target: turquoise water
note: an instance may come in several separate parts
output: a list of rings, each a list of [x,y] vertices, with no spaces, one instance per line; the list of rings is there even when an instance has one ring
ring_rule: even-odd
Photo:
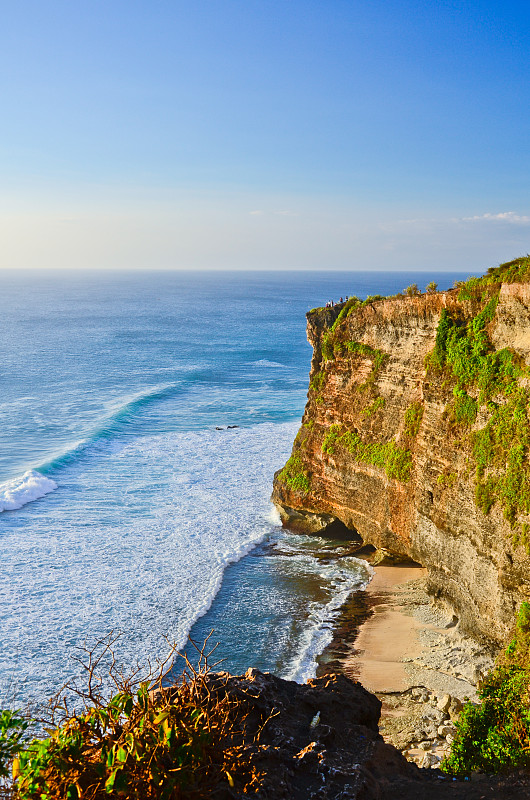
[[[283,533],[269,501],[273,474],[287,459],[305,402],[311,351],[305,337],[305,311],[346,294],[394,293],[414,281],[421,286],[433,279],[448,287],[458,275],[358,273],[95,273],[3,273],[0,301],[0,548],[0,699],[8,693],[21,701],[44,698],[79,671],[71,656],[80,644],[119,630],[118,659],[125,666],[166,655],[169,640],[182,648],[190,631],[198,640],[214,627],[226,668],[236,671],[253,664],[301,681],[313,673],[315,657],[330,639],[333,619],[342,600],[367,580],[366,569],[344,550],[331,549],[324,541]]]

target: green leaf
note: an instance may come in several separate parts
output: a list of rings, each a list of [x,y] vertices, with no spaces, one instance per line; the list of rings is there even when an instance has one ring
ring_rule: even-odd
[[[118,769],[113,770],[110,775],[105,784],[105,791],[110,794],[114,789],[117,777],[121,769],[117,768]]]
[[[125,763],[127,759],[127,752],[123,747],[119,747],[117,751],[116,756],[117,760],[122,763]]]
[[[79,794],[78,787],[74,784],[70,784],[68,787],[66,795],[66,799],[69,800],[79,800]]]

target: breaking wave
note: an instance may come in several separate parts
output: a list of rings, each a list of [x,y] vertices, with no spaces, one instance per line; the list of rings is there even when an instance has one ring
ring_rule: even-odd
[[[22,475],[9,481],[0,484],[0,512],[16,510],[22,508],[26,504],[41,498],[58,488],[56,483],[35,470],[29,470]]]

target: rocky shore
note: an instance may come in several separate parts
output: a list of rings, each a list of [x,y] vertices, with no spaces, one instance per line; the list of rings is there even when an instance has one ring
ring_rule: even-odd
[[[349,784],[336,795],[330,785],[306,797],[325,798],[376,798],[382,800],[484,800],[491,798],[502,800],[522,800],[530,797],[530,776],[525,773],[497,776],[476,774],[469,780],[453,780],[439,770],[442,759],[449,751],[455,732],[455,725],[464,703],[477,701],[477,683],[493,666],[495,653],[487,645],[479,643],[463,633],[453,615],[428,594],[426,570],[415,563],[379,564],[366,590],[354,594],[344,606],[333,640],[321,657],[316,681],[310,681],[308,686],[319,685],[338,690],[337,671],[379,700],[378,738],[372,739],[373,749],[359,784]],[[325,741],[319,741],[322,719],[319,715],[311,752],[318,751],[321,765],[332,755],[326,751],[326,743],[335,742],[334,735],[328,736],[326,727]],[[327,725],[335,725],[328,716]]]
[[[367,591],[374,603],[371,616],[362,626],[353,644],[353,652],[343,660],[344,674],[357,679],[383,701],[380,730],[385,739],[402,751],[406,757],[424,767],[436,766],[448,751],[454,734],[454,724],[465,700],[476,701],[476,684],[493,666],[493,652],[461,633],[453,615],[444,608],[436,607],[426,590],[426,570],[408,566],[379,566]]]
[[[243,800],[251,795],[260,800],[487,800],[522,800],[530,796],[530,776],[521,773],[509,776],[475,776],[472,781],[456,781],[443,776],[438,770],[420,769],[384,739],[378,729],[381,701],[357,682],[337,673],[314,679],[302,685],[251,669],[244,676],[231,676],[226,673],[209,674],[205,686],[210,698],[227,696],[235,708],[243,709],[243,716],[234,727],[233,741],[224,743],[229,747],[237,747],[240,761],[246,765],[247,782],[242,786],[236,773],[213,790],[208,796],[217,800]]]
[[[381,700],[382,708],[379,729],[385,740],[401,751],[406,758],[422,767],[437,767],[449,749],[455,729],[454,724],[465,701],[477,701],[476,690],[477,681],[493,667],[494,653],[487,647],[462,634],[452,614],[445,608],[436,606],[426,590],[427,581],[426,570],[414,564],[376,565],[374,577],[365,591],[358,593],[344,608],[336,630],[334,640],[321,657],[318,675],[337,670],[358,681]]]

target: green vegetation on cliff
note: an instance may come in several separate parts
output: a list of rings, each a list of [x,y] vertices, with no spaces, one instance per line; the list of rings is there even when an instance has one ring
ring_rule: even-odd
[[[523,523],[519,516],[530,513],[530,466],[528,459],[530,448],[529,420],[530,394],[520,380],[529,373],[522,358],[509,349],[495,350],[487,333],[487,327],[494,317],[499,297],[500,281],[518,282],[530,279],[530,257],[513,261],[491,270],[482,278],[472,278],[459,289],[460,310],[451,312],[442,309],[434,348],[426,360],[427,371],[443,379],[442,387],[453,386],[451,399],[446,406],[446,415],[451,423],[468,431],[467,442],[475,463],[475,496],[478,507],[486,514],[498,502],[512,527]],[[470,431],[476,422],[480,410],[488,418],[486,424],[478,430]]]
[[[448,773],[459,776],[468,775],[474,771],[499,772],[522,767],[530,767],[530,604],[523,601],[518,614],[513,638],[494,669],[479,686],[480,705],[466,704],[456,725],[457,731],[450,754],[441,767]]]
[[[285,466],[278,475],[279,480],[293,490],[305,494],[309,493],[310,487],[310,479],[304,468],[301,456],[295,452],[288,460]]]
[[[424,412],[424,407],[422,403],[418,401],[414,401],[407,409],[405,413],[405,434],[411,438],[415,438],[419,431]]]
[[[502,283],[530,281],[530,255],[490,269],[483,277],[460,282],[441,311],[434,348],[425,361],[427,375],[426,392],[430,383],[439,395],[447,399],[444,413],[449,435],[454,437],[455,448],[463,449],[467,460],[465,480],[470,466],[474,472],[476,506],[486,515],[497,504],[513,529],[513,542],[522,544],[530,553],[530,389],[525,385],[530,373],[521,356],[508,348],[495,350],[488,332],[495,317]],[[331,327],[321,329],[321,366],[311,379],[312,401],[320,406],[325,402],[328,375],[347,369],[347,358],[351,359],[351,369],[366,369],[365,360],[371,360],[371,370],[363,382],[359,382],[348,413],[354,420],[344,428],[331,427],[323,439],[322,451],[330,456],[337,447],[348,451],[357,461],[384,469],[389,477],[407,482],[411,473],[412,455],[424,412],[424,402],[414,401],[406,408],[401,437],[389,431],[382,437],[377,429],[386,401],[377,391],[378,374],[389,357],[389,353],[353,339],[349,317],[367,305],[380,300],[380,296],[361,301],[355,297],[349,299],[341,309]],[[304,467],[303,455],[296,451],[280,474],[280,480],[292,489],[304,494],[310,491],[310,479]],[[442,476],[437,485],[448,489],[458,483]],[[413,284],[406,293],[414,298],[420,292]],[[344,361],[336,366],[327,363],[339,358]],[[437,287],[429,283],[428,293],[435,292]]]
[[[477,292],[493,285],[500,286],[501,283],[518,283],[530,281],[530,255],[524,257],[520,257],[495,267],[490,268],[485,275],[477,278],[472,278],[465,282],[460,288],[458,299],[462,301],[476,298]]]
[[[373,402],[368,406],[361,411],[361,414],[366,417],[370,417],[377,412],[383,409],[385,405],[385,398],[381,396],[377,396]]]
[[[322,446],[322,453],[333,454],[337,447],[344,447],[357,461],[384,469],[388,477],[403,482],[409,481],[412,462],[412,457],[410,451],[400,447],[392,440],[385,443],[364,441],[356,431],[344,431],[341,425],[332,425],[325,437]]]

